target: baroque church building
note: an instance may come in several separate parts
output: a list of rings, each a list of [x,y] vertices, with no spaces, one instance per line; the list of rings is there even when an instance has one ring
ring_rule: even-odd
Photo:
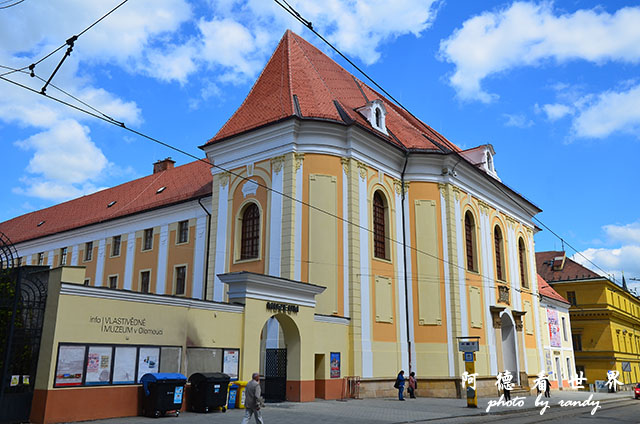
[[[265,376],[265,393],[275,398],[302,401],[345,397],[344,377],[359,377],[360,396],[384,396],[393,394],[393,381],[399,370],[414,371],[421,382],[417,393],[425,396],[460,397],[460,378],[465,368],[458,340],[479,340],[476,363],[479,395],[495,395],[496,374],[509,369],[517,385],[527,388],[544,366],[532,218],[541,210],[501,181],[494,165],[494,148],[487,144],[466,151],[362,82],[298,35],[287,31],[241,106],[211,140],[201,146],[211,166],[198,162],[174,168],[171,161],[160,161],[155,175],[1,223],[0,230],[13,240],[24,265],[61,267],[49,281],[50,320],[45,323],[31,416],[36,423],[67,419],[72,405],[75,420],[137,414],[140,375],[146,371],[192,372],[223,371],[240,380],[249,380],[255,370]],[[90,355],[104,356],[110,365],[99,376],[87,366]],[[117,402],[119,408],[94,406],[96,397]],[[125,318],[105,330],[105,318],[112,324],[117,316]]]

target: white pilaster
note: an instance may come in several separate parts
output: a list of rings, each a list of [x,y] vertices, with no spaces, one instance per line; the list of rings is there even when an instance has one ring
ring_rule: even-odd
[[[193,263],[194,263],[193,270],[193,275],[192,279],[193,283],[192,288],[192,297],[198,299],[204,299],[203,284],[204,275],[205,251],[207,224],[207,216],[199,216],[196,221]]]
[[[412,262],[409,255],[408,257],[407,264],[407,278],[409,282],[406,295],[408,299],[408,307],[409,317],[414,317],[414,312],[412,274]],[[409,209],[409,200],[408,196],[405,196],[404,206],[405,208],[405,228],[404,241],[407,248],[407,252],[412,252],[411,237],[411,225]],[[410,367],[414,372],[419,373],[418,366],[417,368],[414,326],[409,324],[408,329],[411,356]],[[411,318],[411,323],[414,323]]]
[[[454,205],[456,225],[457,249],[458,258],[459,290],[460,303],[461,331],[461,336],[468,336],[469,329],[466,288],[465,254],[465,243],[462,231],[462,225],[459,224],[462,222],[462,214],[460,200],[456,198]]]
[[[403,228],[401,209],[402,207],[402,195],[396,192],[395,197],[396,234],[393,238],[401,242],[396,245],[396,279],[398,294],[397,298],[398,300],[398,319],[400,335],[401,368],[406,370],[409,369],[408,337],[407,320],[406,321],[407,311],[404,268],[404,248],[402,244],[403,236],[402,228]],[[408,256],[407,260],[410,261],[410,251],[406,252]]]
[[[302,245],[302,207],[303,185],[303,170],[304,162],[300,159],[300,164],[296,172],[295,204],[294,243],[294,280],[299,281],[301,280],[301,267]]]
[[[73,266],[77,266],[78,264],[78,246],[76,243],[72,248],[72,252],[71,265]]]
[[[133,271],[135,256],[136,239],[135,232],[129,232],[127,236],[127,243],[125,265],[125,271],[123,288],[126,290],[132,290],[133,275]]]
[[[217,275],[225,273],[226,269],[227,230],[228,210],[228,198],[229,182],[227,176],[221,176],[227,181],[222,181],[219,186],[217,226],[215,258],[213,296],[213,300],[220,302],[224,300],[224,285]]]
[[[343,232],[343,287],[344,311],[343,315],[346,317],[350,317],[349,304],[349,253],[348,236],[349,224],[345,221],[342,222]],[[343,219],[348,219],[348,176],[345,170],[342,180],[343,203],[342,214]]]
[[[280,277],[281,269],[281,253],[282,231],[283,207],[282,195],[283,187],[283,172],[282,167],[277,171],[274,170],[272,177],[271,205],[270,216],[270,236],[269,245],[268,268],[268,274],[273,276]]]
[[[450,289],[450,276],[448,250],[447,215],[446,210],[446,200],[441,190],[440,197],[442,224],[442,230],[443,244],[442,248],[444,265],[444,275],[445,305],[447,340],[448,366],[448,371],[450,378],[455,376],[455,355],[454,350],[455,342],[453,338],[453,333],[451,315],[452,307]]]
[[[168,239],[168,225],[163,225],[160,229],[158,252],[157,272],[156,287],[156,294],[165,294],[166,290],[167,274]],[[171,274],[168,278],[174,278]]]
[[[484,329],[487,339],[487,346],[489,355],[490,375],[497,375],[498,371],[497,357],[495,332],[493,328],[493,321],[490,309],[495,303],[495,279],[491,277],[494,275],[493,256],[493,234],[490,215],[481,211],[480,214],[481,236],[483,249],[483,279],[484,311],[485,319]]]
[[[106,284],[103,283],[104,263],[105,259],[105,253],[106,239],[102,238],[99,240],[98,249],[96,266],[95,287],[99,287]]]
[[[369,233],[366,228],[369,228],[368,213],[368,202],[367,183],[366,178],[359,177],[359,211],[360,237],[360,263],[361,317],[362,360],[362,378],[373,377],[373,356],[371,348],[371,304],[370,287],[371,275],[369,252]]]

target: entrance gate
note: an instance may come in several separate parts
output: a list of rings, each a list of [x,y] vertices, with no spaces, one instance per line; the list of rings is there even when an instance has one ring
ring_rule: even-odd
[[[26,422],[29,418],[33,394],[47,293],[47,273],[38,275],[32,271],[43,271],[42,267],[25,268],[19,266],[19,261],[15,250],[6,236],[0,232],[0,423]]]
[[[266,349],[265,354],[265,394],[264,392],[265,401],[272,402],[281,402],[286,400],[286,382],[287,376],[286,372],[287,366],[287,348],[277,348],[275,349]]]

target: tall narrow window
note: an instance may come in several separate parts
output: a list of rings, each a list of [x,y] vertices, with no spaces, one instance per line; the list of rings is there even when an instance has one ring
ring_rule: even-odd
[[[379,108],[376,108],[375,111],[375,124],[377,128],[380,128],[382,125],[382,121],[381,112]]]
[[[494,227],[494,244],[496,268],[496,279],[503,281],[505,280],[503,273],[503,248],[502,250],[503,243],[503,239],[501,230],[499,226]]]
[[[562,321],[563,337],[565,341],[568,341],[567,328],[566,322],[566,318],[564,317],[562,317],[561,320]]]
[[[576,294],[575,291],[567,291],[567,299],[571,305],[576,306],[577,304]]]
[[[150,271],[142,271],[140,274],[140,292],[143,293],[149,293],[150,285]]]
[[[113,276],[109,276],[109,288],[113,289],[117,289],[118,277],[117,275],[111,275]]]
[[[90,261],[92,260],[93,248],[93,242],[88,242],[86,243],[85,244],[85,249],[84,260],[86,261]]]
[[[120,255],[121,241],[121,237],[122,236],[118,235],[112,238],[112,249],[111,256],[118,256]]]
[[[40,252],[39,254],[38,252],[38,265],[43,265],[44,263],[44,252]]]
[[[153,228],[149,228],[144,230],[143,247],[142,251],[143,250],[148,250],[152,249],[153,243]]]
[[[190,221],[186,220],[184,221],[180,221],[178,224],[178,243],[184,243],[188,242],[189,230],[189,222]]]
[[[186,266],[179,266],[174,269],[175,277],[175,295],[185,295],[186,277]]]
[[[465,227],[465,242],[466,250],[467,270],[476,272],[477,270],[475,263],[475,236],[474,238],[475,226],[473,216],[469,211],[465,215],[465,219],[464,223]]]
[[[255,203],[250,203],[245,209],[242,215],[241,260],[258,258],[259,254],[260,230],[260,213],[258,207]]]
[[[522,287],[528,288],[529,286],[527,276],[526,251],[523,239],[521,237],[518,242],[519,263],[521,283]]]
[[[63,266],[67,264],[67,254],[68,250],[67,247],[65,247],[60,249],[60,266]]]
[[[374,254],[376,258],[387,259],[386,250],[386,208],[384,199],[382,195],[379,191],[376,191],[373,198],[373,213],[374,235]]]

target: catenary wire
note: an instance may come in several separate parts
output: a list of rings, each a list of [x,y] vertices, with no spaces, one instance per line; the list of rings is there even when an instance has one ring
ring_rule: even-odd
[[[0,2],[0,10],[3,9],[7,9],[16,6],[25,1],[26,0],[5,0],[7,1]],[[10,1],[14,1],[14,3],[7,5],[6,4],[12,2]]]
[[[55,49],[40,59],[33,63],[24,67],[12,70],[6,73],[0,74],[0,77],[5,77],[3,76],[9,75],[15,72],[22,71],[28,69],[33,68],[62,49],[69,45],[65,42],[60,46]],[[77,39],[107,17],[114,12],[129,0],[124,0],[98,19],[88,26],[75,36]]]

